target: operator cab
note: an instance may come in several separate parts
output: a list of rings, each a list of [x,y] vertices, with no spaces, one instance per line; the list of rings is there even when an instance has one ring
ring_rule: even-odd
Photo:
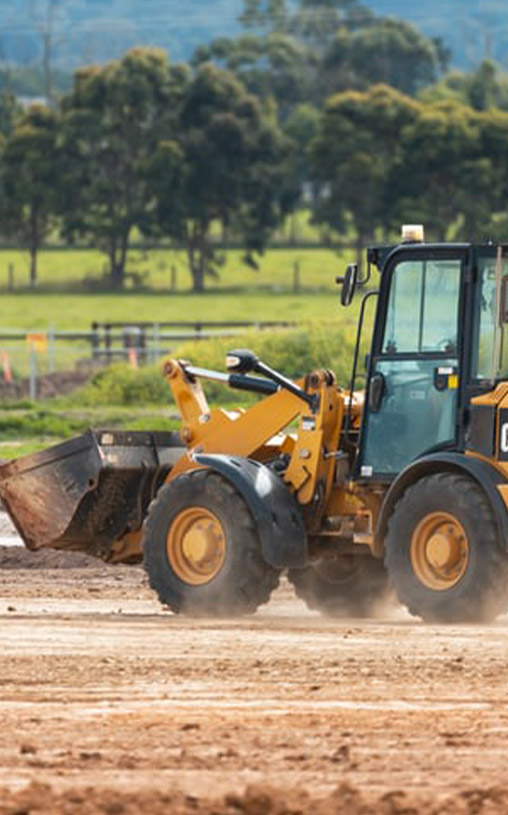
[[[457,244],[424,244],[422,227],[411,227],[406,230],[406,242],[393,247],[375,247],[368,251],[369,272],[373,264],[381,274],[378,301],[368,366],[366,399],[355,466],[355,478],[359,480],[389,482],[417,457],[442,450],[465,450],[471,397],[491,390],[508,372],[508,351],[504,325],[507,319],[508,246]],[[361,319],[354,368],[355,372],[360,345]]]

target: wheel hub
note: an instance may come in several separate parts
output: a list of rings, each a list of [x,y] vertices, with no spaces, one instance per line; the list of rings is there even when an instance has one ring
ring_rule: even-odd
[[[214,513],[203,507],[190,507],[179,513],[173,521],[167,535],[166,549],[169,561],[174,571],[183,582],[192,585],[202,585],[212,580],[220,571],[224,563],[226,552],[226,539],[221,522]]]
[[[423,584],[435,590],[448,590],[458,583],[465,573],[469,558],[469,542],[462,524],[453,516],[444,512],[434,512],[424,517],[417,526],[412,536],[410,547],[411,560],[414,573]]]

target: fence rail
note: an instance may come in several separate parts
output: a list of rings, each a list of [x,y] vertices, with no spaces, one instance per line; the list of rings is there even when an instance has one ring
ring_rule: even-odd
[[[123,322],[94,322],[89,330],[60,330],[50,327],[46,330],[11,329],[0,329],[0,380],[11,382],[14,376],[28,378],[30,398],[36,398],[38,377],[46,373],[51,374],[58,370],[69,370],[80,364],[88,362],[106,364],[120,360],[127,360],[134,366],[148,362],[156,362],[160,357],[168,354],[185,341],[232,337],[250,329],[262,330],[295,326],[297,323],[280,321],[194,321],[179,321],[155,323],[144,321]]]

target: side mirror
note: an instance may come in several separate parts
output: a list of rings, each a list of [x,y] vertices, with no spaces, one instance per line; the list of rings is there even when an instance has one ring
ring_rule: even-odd
[[[341,304],[344,306],[349,306],[353,299],[356,289],[358,281],[358,265],[354,263],[347,265],[345,273],[343,277],[337,277],[335,281],[339,284],[342,284],[341,295]]]

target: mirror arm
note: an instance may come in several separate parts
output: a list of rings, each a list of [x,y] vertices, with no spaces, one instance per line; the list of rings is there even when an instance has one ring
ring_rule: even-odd
[[[366,276],[365,277],[358,280],[358,286],[363,287],[367,285],[371,278],[372,272],[370,259],[368,259],[367,270]]]

